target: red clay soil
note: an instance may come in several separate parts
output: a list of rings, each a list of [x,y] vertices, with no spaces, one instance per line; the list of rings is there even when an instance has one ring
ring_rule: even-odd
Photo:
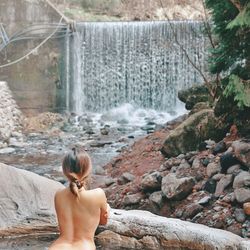
[[[115,158],[105,167],[107,169],[108,175],[114,178],[120,177],[124,172],[129,172],[134,175],[138,177],[142,176],[146,172],[151,170],[158,169],[160,165],[164,162],[164,157],[161,155],[160,150],[168,132],[165,130],[161,130],[147,136],[135,142],[129,149],[125,151]]]
[[[178,126],[181,122],[177,122],[172,125],[169,125],[165,128],[157,131],[145,137],[138,140],[130,147],[124,151],[104,167],[107,172],[107,176],[117,179],[122,176],[123,173],[128,172],[134,175],[135,179],[131,182],[124,185],[119,185],[116,181],[116,184],[110,187],[106,188],[104,186],[107,197],[111,205],[115,207],[119,208],[120,205],[124,196],[129,193],[132,194],[136,193],[140,190],[140,186],[141,180],[143,175],[153,170],[158,170],[161,165],[165,160],[164,156],[161,154],[160,150],[162,146],[164,141],[171,130]]]

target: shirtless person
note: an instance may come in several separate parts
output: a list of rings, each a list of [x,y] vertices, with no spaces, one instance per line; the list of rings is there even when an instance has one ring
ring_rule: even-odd
[[[59,238],[50,246],[49,250],[95,250],[94,235],[99,224],[106,224],[108,219],[109,207],[104,191],[100,188],[91,190],[86,190],[86,181],[91,172],[92,167],[90,158],[87,153],[77,153],[74,148],[72,153],[67,154],[64,158],[62,166],[64,175],[68,178],[70,184],[69,188],[66,188],[57,192],[55,196],[55,207],[59,224],[60,234]]]

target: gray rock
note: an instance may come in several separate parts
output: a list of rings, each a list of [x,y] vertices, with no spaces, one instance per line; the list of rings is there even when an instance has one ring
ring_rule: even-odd
[[[110,131],[110,128],[109,127],[105,127],[100,129],[100,133],[103,135],[108,135]]]
[[[233,175],[225,175],[225,176],[221,178],[217,184],[215,192],[215,197],[219,197],[222,193],[223,195],[224,190],[231,184],[233,179]]]
[[[240,170],[241,166],[239,164],[235,164],[237,165],[234,165],[228,168],[227,173],[228,174],[235,174],[240,172]]]
[[[192,168],[197,169],[199,169],[201,165],[200,160],[197,156],[193,161],[192,166]]]
[[[208,177],[210,177],[220,172],[221,168],[219,163],[213,162],[212,162],[208,164],[206,170],[206,174],[207,172]]]
[[[136,177],[132,174],[128,172],[126,172],[122,174],[122,177],[128,182],[130,182],[134,180],[135,178]]]
[[[235,209],[234,214],[235,218],[237,222],[242,223],[246,220],[246,216],[243,209]]]
[[[25,142],[19,141],[15,138],[13,137],[12,136],[9,140],[9,146],[12,147],[21,148],[27,145],[28,144],[23,143]]]
[[[144,191],[153,190],[159,190],[161,187],[161,182],[162,178],[160,173],[157,171],[154,172],[149,174],[145,175],[141,182],[141,186]]]
[[[220,133],[219,129],[214,129],[217,122],[212,109],[205,109],[193,114],[170,133],[167,137],[161,150],[162,153],[167,157],[176,156],[182,153],[186,153],[190,151],[196,150],[200,143],[200,142],[209,138],[213,139],[217,139],[219,133]],[[201,129],[197,129],[198,126]]]
[[[55,215],[54,204],[54,196],[56,191],[65,187],[62,184],[30,172],[5,165],[0,163],[1,174],[0,177],[0,186],[1,190],[0,197],[1,202],[0,219],[0,235],[5,234],[17,234],[21,232],[28,234],[35,231],[44,232],[48,232],[55,231],[57,227],[57,223]]]
[[[195,203],[194,203],[192,204],[191,204],[185,207],[184,210],[182,217],[185,219],[190,218],[192,219],[194,216],[203,210],[203,206],[199,204]]]
[[[250,186],[250,173],[246,171],[241,171],[235,178],[233,184],[233,188],[236,189],[238,188]]]
[[[203,225],[180,220],[179,219],[167,218],[155,215],[149,212],[137,210],[128,211],[111,209],[110,218],[109,222],[96,237],[97,245],[100,245],[102,249],[116,250],[121,249],[139,250],[140,249],[150,250],[171,249],[193,249],[197,250],[206,249],[240,249],[245,250],[249,249],[250,245],[249,241],[229,232],[208,227]]]
[[[6,148],[0,149],[0,154],[10,154],[15,152],[15,148],[8,147]]]
[[[238,188],[234,190],[235,197],[238,202],[241,203],[249,202],[250,200],[250,189],[242,188]]]
[[[123,202],[123,203],[125,206],[132,205],[140,203],[140,202],[144,197],[145,196],[141,193],[138,193],[134,194],[129,194],[124,197]]]
[[[216,174],[213,176],[212,177],[213,180],[218,181],[222,179],[225,175],[220,173],[219,173],[217,174]]]
[[[199,200],[198,201],[197,203],[201,205],[205,205],[206,204],[211,200],[211,196],[209,195],[208,195],[204,197]]]
[[[222,199],[223,202],[229,203],[233,203],[235,200],[235,196],[234,192],[230,193],[229,193],[225,195]]]
[[[162,192],[163,191],[158,191],[153,193],[149,196],[149,200],[153,202],[159,206],[160,208],[161,206],[163,201]]]
[[[105,171],[103,167],[98,165],[94,168],[94,174],[99,175],[105,175]]]
[[[162,191],[167,198],[170,199],[176,200],[180,200],[184,198],[192,192],[192,189],[195,184],[195,182],[194,178],[190,177],[187,177],[178,179],[175,174],[171,174],[173,173],[167,175],[162,179],[162,183],[161,187]]]
[[[219,141],[221,142],[218,142],[215,146],[213,150],[213,154],[216,154],[226,151],[226,145],[224,141]]]
[[[115,183],[115,179],[114,179],[110,177],[106,178],[105,179],[105,185],[108,186],[113,185],[111,184]]]
[[[235,141],[232,143],[233,151],[234,149],[234,154],[239,161],[244,165],[248,167],[250,170],[250,142],[248,141]]]

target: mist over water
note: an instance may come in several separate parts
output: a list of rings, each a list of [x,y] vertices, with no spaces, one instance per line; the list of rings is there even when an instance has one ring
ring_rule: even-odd
[[[70,86],[66,94],[69,101],[69,109],[79,114],[90,112],[102,113],[108,112],[119,113],[129,121],[140,122],[140,113],[146,112],[151,115],[155,112],[154,116],[159,120],[163,117],[168,120],[173,117],[167,112],[178,114],[180,110],[184,111],[177,99],[177,91],[203,82],[201,77],[190,63],[178,44],[179,42],[187,52],[192,61],[200,67],[202,71],[206,71],[206,48],[207,40],[201,31],[203,23],[195,21],[174,21],[168,22],[160,21],[158,22],[86,22],[77,24],[77,31],[73,38],[70,50],[71,69]]]

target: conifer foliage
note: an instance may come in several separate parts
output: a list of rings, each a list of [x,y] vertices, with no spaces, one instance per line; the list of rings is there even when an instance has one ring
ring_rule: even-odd
[[[216,46],[211,50],[210,65],[210,71],[214,74],[222,73],[223,78],[221,82],[223,93],[226,97],[232,97],[240,109],[243,109],[250,106],[250,0],[205,0],[206,7],[211,10],[213,25],[213,33],[217,42]]]

